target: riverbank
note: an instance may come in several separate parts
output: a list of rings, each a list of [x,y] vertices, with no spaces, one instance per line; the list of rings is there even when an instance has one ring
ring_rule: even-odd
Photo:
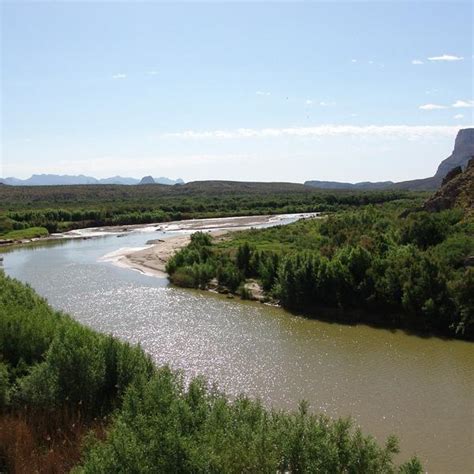
[[[258,227],[276,225],[290,219],[298,220],[317,217],[320,213],[272,215],[234,217],[203,219],[195,219],[184,221],[177,221],[164,224],[129,226],[120,226],[113,229],[113,233],[121,234],[132,231],[141,232],[150,232],[157,231],[166,234],[170,232],[179,234],[156,239],[150,239],[145,246],[132,248],[125,247],[101,257],[101,261],[108,262],[123,268],[128,268],[146,274],[163,278],[167,276],[166,269],[166,264],[175,253],[189,244],[191,234],[196,231],[202,231],[210,234],[214,239],[222,239],[231,232]],[[99,232],[106,229],[98,229]]]
[[[301,221],[289,225],[243,232],[217,244],[210,239],[200,238],[171,258],[167,266],[171,282],[179,286],[205,289],[214,281],[219,288],[253,299],[263,299],[261,294],[253,298],[254,288],[250,281],[257,282],[287,310],[318,316],[322,308],[329,308],[331,315],[336,310],[337,320],[371,323],[381,327],[397,327],[424,334],[433,334],[470,340],[474,338],[472,319],[472,290],[474,282],[474,270],[470,263],[474,245],[468,222],[463,220],[463,214],[456,211],[447,211],[437,214],[416,213],[407,218],[401,217],[396,209],[388,207],[376,209],[349,211],[333,214],[326,219]],[[458,253],[452,250],[454,241],[463,248]]]
[[[124,236],[133,232],[161,232],[165,233],[172,232],[192,232],[198,230],[212,230],[224,229],[241,230],[259,226],[277,225],[284,222],[289,219],[297,220],[301,219],[312,218],[322,214],[318,212],[312,212],[310,213],[272,214],[249,216],[237,216],[199,219],[173,220],[174,221],[124,225],[91,227],[76,229],[65,232],[55,233],[44,236],[16,239],[0,239],[0,249],[4,248],[19,247],[37,243],[81,239],[85,240],[96,237],[101,237],[111,235]]]
[[[166,271],[166,264],[171,257],[179,250],[187,245],[190,240],[190,235],[180,235],[169,238],[152,241],[148,246],[139,248],[122,248],[114,252],[109,253],[99,260],[111,263],[119,267],[132,269],[148,275],[164,278],[167,276]]]

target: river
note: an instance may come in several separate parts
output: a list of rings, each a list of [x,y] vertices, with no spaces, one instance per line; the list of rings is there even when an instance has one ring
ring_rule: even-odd
[[[333,416],[352,416],[365,432],[373,434],[381,441],[392,432],[401,438],[401,461],[417,453],[428,472],[474,472],[473,436],[474,426],[474,345],[468,342],[427,338],[360,325],[331,324],[292,315],[283,310],[258,303],[227,299],[219,295],[170,287],[167,279],[146,275],[101,261],[101,257],[122,247],[142,247],[150,237],[150,232],[131,232],[119,239],[114,234],[87,240],[80,239],[14,249],[4,253],[4,269],[7,274],[29,284],[55,307],[68,313],[83,323],[131,342],[140,343],[158,364],[168,363],[174,368],[183,370],[186,377],[203,374],[232,396],[241,392],[263,399],[266,404],[293,410],[301,399],[306,399],[314,410]],[[157,232],[151,237],[163,239],[175,235],[177,231]]]

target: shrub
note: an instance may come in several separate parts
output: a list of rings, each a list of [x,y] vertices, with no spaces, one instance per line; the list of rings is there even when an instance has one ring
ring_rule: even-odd
[[[0,411],[8,405],[10,396],[10,386],[8,366],[4,363],[0,362]]]

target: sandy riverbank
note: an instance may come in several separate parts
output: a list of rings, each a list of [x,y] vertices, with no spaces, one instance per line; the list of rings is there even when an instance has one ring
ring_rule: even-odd
[[[296,220],[302,218],[316,217],[320,213],[300,213],[296,214],[266,215],[244,216],[225,217],[215,218],[192,219],[150,224],[122,225],[74,230],[61,235],[72,235],[76,236],[93,235],[106,235],[112,233],[135,232],[148,232],[161,231],[166,232],[208,230],[220,230],[224,229],[239,230],[267,225],[277,225],[287,219],[292,218]]]
[[[123,226],[114,228],[113,232],[117,233],[129,231],[141,232],[158,231],[165,233],[180,232],[176,234],[149,241],[146,246],[137,248],[123,248],[102,257],[100,261],[106,261],[118,266],[136,270],[146,274],[162,277],[166,277],[166,263],[177,251],[189,243],[191,233],[199,230],[208,232],[215,238],[221,238],[230,232],[273,224],[277,224],[291,215],[265,215],[263,216],[252,216],[206,219],[197,219],[159,224],[151,226]],[[294,214],[294,218],[315,217],[317,214]]]
[[[145,274],[161,277],[166,277],[166,265],[169,259],[180,249],[186,246],[190,241],[190,234],[182,234],[169,237],[165,239],[159,239],[144,247],[140,248],[123,248],[104,256],[101,260],[115,264],[114,265],[139,271]],[[224,235],[229,231],[212,231],[209,233],[215,237]]]

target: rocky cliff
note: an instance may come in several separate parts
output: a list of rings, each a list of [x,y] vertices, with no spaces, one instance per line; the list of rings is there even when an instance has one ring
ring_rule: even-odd
[[[459,166],[464,170],[467,166],[468,162],[474,155],[474,128],[470,128],[468,129],[461,129],[458,133],[455,142],[454,150],[450,156],[441,162],[435,175],[438,178],[444,178],[450,170]]]
[[[429,211],[438,211],[455,207],[462,207],[471,215],[474,211],[474,156],[472,156],[469,161],[465,158],[459,166],[450,169],[448,173],[444,178],[441,188],[425,203],[424,208]],[[461,169],[463,164],[466,170]]]

